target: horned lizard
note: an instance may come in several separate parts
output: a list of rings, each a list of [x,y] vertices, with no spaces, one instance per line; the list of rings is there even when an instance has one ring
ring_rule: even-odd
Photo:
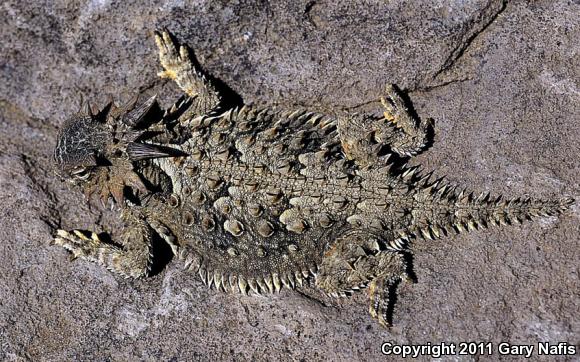
[[[410,112],[397,87],[389,86],[383,99],[384,116],[352,114],[333,117],[301,110],[283,111],[229,103],[217,83],[203,72],[188,47],[179,44],[169,32],[164,31],[154,34],[163,71],[158,75],[175,81],[186,95],[163,113],[153,114],[152,109],[158,106],[154,96],[143,103],[132,102],[120,108],[110,105],[99,112],[89,110],[68,120],[60,131],[54,157],[61,173],[81,186],[88,196],[95,195],[104,203],[116,202],[126,225],[123,236],[115,243],[105,241],[94,232],[58,230],[54,242],[70,251],[76,257],[96,262],[126,277],[138,278],[149,274],[153,260],[152,239],[159,237],[169,244],[174,254],[207,285],[229,292],[248,293],[276,292],[285,287],[292,289],[307,281],[334,297],[345,296],[359,289],[368,288],[371,316],[387,327],[390,323],[390,297],[400,280],[410,280],[409,259],[413,240],[441,238],[451,233],[522,221],[535,216],[560,214],[574,201],[568,198],[552,201],[529,199],[510,199],[468,193],[393,160],[404,160],[424,150],[433,125],[430,120],[421,120]]]

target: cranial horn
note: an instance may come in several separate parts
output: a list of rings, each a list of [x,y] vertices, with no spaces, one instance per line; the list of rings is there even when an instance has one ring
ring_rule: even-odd
[[[156,103],[156,95],[154,95],[148,99],[144,102],[136,106],[137,98],[129,102],[123,109],[127,112],[121,117],[122,122],[129,126],[134,128],[142,122],[144,118],[149,112]]]
[[[79,107],[77,113],[77,114],[82,115],[91,115],[91,110],[90,106],[88,102],[85,102],[84,97],[82,93],[80,93]]]
[[[99,113],[97,109],[96,109],[94,105],[91,105],[89,101],[84,101],[81,97],[81,104],[80,108],[79,113],[92,117]]]
[[[88,101],[87,101],[84,106],[85,108],[85,114],[92,117],[94,115],[92,107]]]
[[[111,101],[106,104],[100,111],[95,111],[95,109],[92,110],[93,114],[92,115],[94,118],[100,122],[105,122],[107,119],[107,117],[111,110],[113,106],[113,102]]]
[[[130,142],[127,147],[127,153],[130,159],[134,161],[155,158],[170,157],[185,156],[185,154],[178,150],[166,147],[142,143]]]

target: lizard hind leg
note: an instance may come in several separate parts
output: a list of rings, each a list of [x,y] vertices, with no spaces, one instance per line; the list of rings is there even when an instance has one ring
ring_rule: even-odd
[[[384,109],[383,118],[365,114],[353,114],[339,117],[337,123],[338,131],[343,150],[348,159],[352,159],[361,166],[370,166],[382,160],[387,160],[382,155],[393,152],[402,157],[409,157],[424,151],[432,137],[432,120],[422,121],[416,115],[407,105],[401,94],[393,85],[387,87],[386,98],[381,99]]]
[[[413,156],[425,150],[429,143],[433,130],[433,119],[423,120],[419,119],[415,112],[408,106],[408,102],[403,98],[403,95],[395,85],[388,85],[386,88],[386,97],[381,97],[381,102],[384,108],[383,116],[386,121],[378,131],[375,136],[378,142],[387,142],[390,146],[391,150],[401,156]]]
[[[409,274],[407,264],[405,259],[405,255],[399,252],[387,251],[377,256],[380,273],[369,285],[368,294],[369,292],[369,310],[371,317],[377,319],[380,324],[385,327],[391,327],[393,309],[396,301],[396,289],[401,281],[412,281],[415,279]]]
[[[379,236],[365,230],[353,230],[338,238],[330,249],[325,252],[315,282],[318,287],[334,297],[345,296],[357,290],[368,287],[370,302],[369,310],[372,317],[378,320],[381,325],[388,327],[391,323],[395,289],[401,280],[413,280],[408,271],[408,264],[404,253],[387,249]]]

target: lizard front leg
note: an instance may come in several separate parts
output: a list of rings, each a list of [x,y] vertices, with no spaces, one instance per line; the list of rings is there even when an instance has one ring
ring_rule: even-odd
[[[59,229],[53,243],[63,247],[72,253],[74,258],[79,258],[95,262],[109,269],[126,277],[138,278],[147,275],[151,268],[152,260],[151,250],[154,230],[142,216],[134,214],[130,209],[124,209],[122,216],[126,225],[124,232],[119,241],[120,246],[103,241],[96,233],[78,230],[67,231]]]
[[[188,46],[179,44],[168,31],[155,32],[155,38],[159,53],[160,62],[164,69],[158,76],[174,80],[179,87],[192,99],[192,105],[186,114],[191,117],[196,116],[205,115],[216,109],[220,105],[222,98],[214,82],[207,77],[196,62]]]

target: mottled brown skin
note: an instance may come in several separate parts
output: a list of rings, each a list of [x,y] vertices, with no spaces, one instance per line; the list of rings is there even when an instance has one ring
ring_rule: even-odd
[[[503,200],[483,195],[476,197],[420,175],[416,169],[389,164],[389,156],[409,157],[424,150],[432,122],[414,119],[394,87],[387,87],[387,97],[383,99],[384,117],[355,114],[335,118],[299,110],[287,112],[243,106],[231,107],[215,86],[194,63],[187,47],[178,45],[167,31],[156,35],[163,71],[159,75],[174,80],[187,96],[157,119],[144,122],[155,101],[153,97],[141,105],[131,104],[120,110],[74,116],[63,128],[55,152],[55,158],[62,172],[79,182],[88,194],[97,194],[105,204],[110,194],[122,208],[122,215],[127,227],[118,247],[104,242],[94,233],[59,230],[55,242],[71,251],[75,256],[95,261],[122,275],[133,277],[146,276],[152,266],[151,241],[157,235],[167,242],[178,257],[207,284],[226,291],[264,293],[302,285],[304,279],[314,279],[315,285],[333,296],[344,296],[355,290],[368,287],[371,315],[384,325],[389,325],[389,295],[398,282],[408,278],[407,257],[411,241],[424,238],[433,239],[455,232],[520,221],[533,216],[558,214],[573,201]]]

